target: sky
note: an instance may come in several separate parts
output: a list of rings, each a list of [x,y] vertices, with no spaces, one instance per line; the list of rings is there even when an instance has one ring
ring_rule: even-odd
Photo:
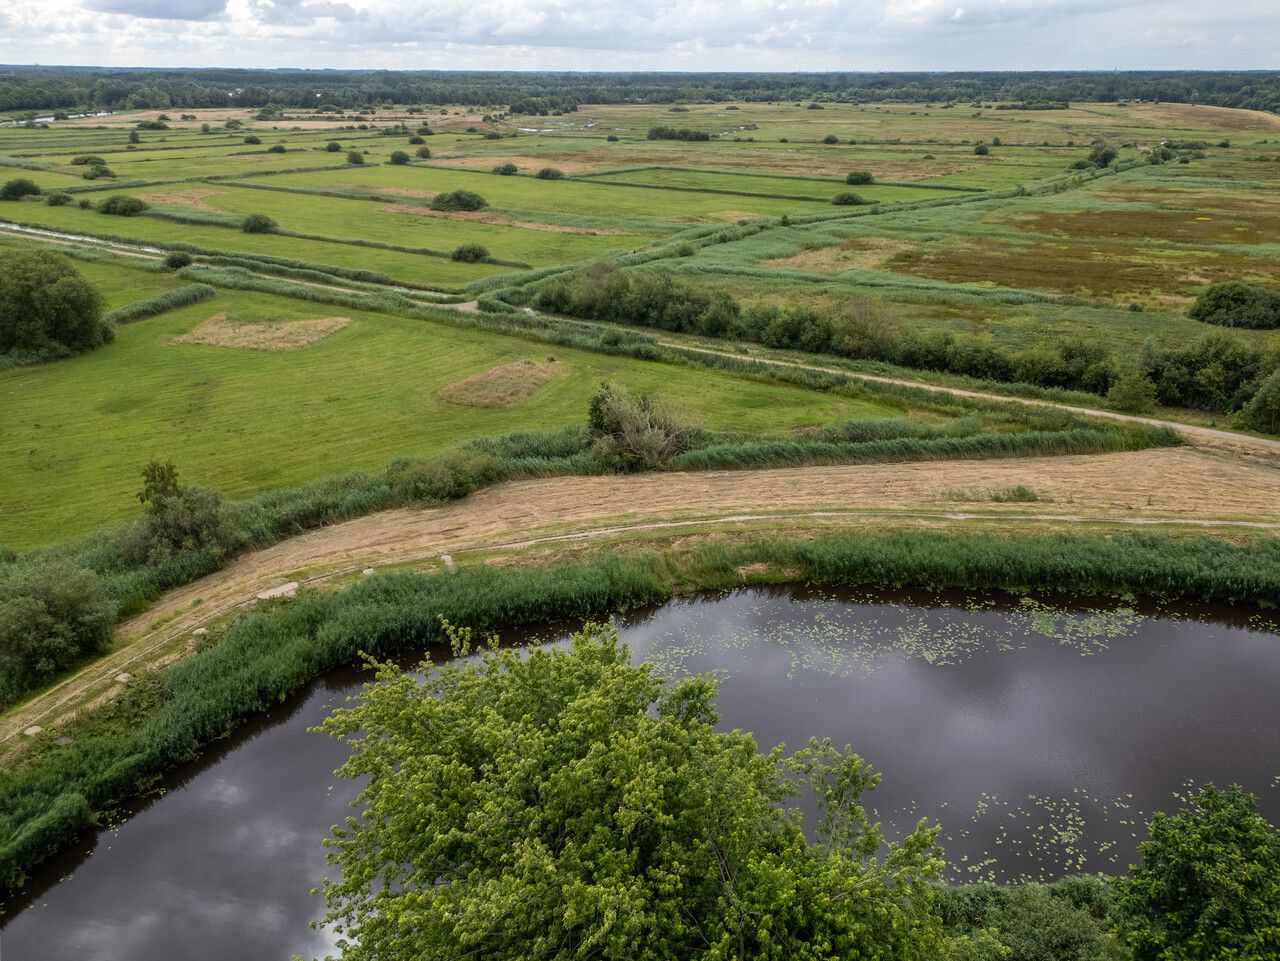
[[[1280,0],[921,0],[0,0],[0,63],[124,66],[210,66],[340,68],[571,70],[718,70],[1221,69],[1280,68]]]

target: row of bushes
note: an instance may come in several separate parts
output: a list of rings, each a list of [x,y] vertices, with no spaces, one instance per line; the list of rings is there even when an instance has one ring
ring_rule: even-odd
[[[686,552],[622,556],[610,551],[584,562],[516,568],[465,567],[452,577],[395,573],[368,579],[341,593],[316,593],[272,604],[231,624],[213,643],[150,680],[131,685],[118,702],[75,719],[64,731],[68,741],[44,740],[34,760],[0,771],[0,886],[15,888],[32,867],[75,838],[99,813],[149,785],[163,771],[192,757],[249,715],[272,707],[322,671],[354,662],[362,650],[382,659],[442,641],[441,617],[485,631],[563,619],[583,618],[659,602],[679,583],[682,589],[741,585],[740,568],[757,562],[815,584],[899,587],[1050,590],[1099,594],[1128,593],[1229,603],[1270,603],[1280,594],[1280,542],[1265,539],[1239,545],[1212,538],[1177,539],[1145,534],[1094,536],[1064,533],[1019,536],[903,530],[881,533],[861,531],[804,541],[754,539],[750,544],[704,543]]]
[[[194,283],[169,290],[155,296],[129,304],[108,313],[106,319],[117,324],[126,323],[150,317],[199,302],[213,296],[216,292],[213,287],[202,283]]]
[[[1028,350],[1014,350],[977,337],[946,332],[920,332],[899,326],[881,302],[868,298],[853,299],[841,313],[766,305],[743,306],[724,290],[708,289],[663,272],[643,270],[624,271],[607,264],[597,264],[576,274],[552,276],[537,288],[532,299],[534,306],[556,313],[717,338],[731,338],[770,346],[886,362],[901,367],[957,374],[988,381],[1081,391],[1111,397],[1116,406],[1142,413],[1157,402],[1221,413],[1244,410],[1247,424],[1263,431],[1280,413],[1251,402],[1258,393],[1266,400],[1280,385],[1261,390],[1280,373],[1280,351],[1264,349],[1221,332],[1176,347],[1147,344],[1133,366],[1121,361],[1102,342],[1073,338],[1043,342]]]

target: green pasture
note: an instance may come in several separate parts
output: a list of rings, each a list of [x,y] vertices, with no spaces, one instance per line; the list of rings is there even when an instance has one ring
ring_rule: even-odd
[[[0,419],[0,542],[20,548],[59,539],[134,515],[139,468],[152,457],[173,458],[184,478],[242,496],[358,468],[377,469],[398,454],[431,452],[473,437],[584,422],[589,398],[600,381],[614,378],[638,390],[659,392],[703,419],[710,428],[768,432],[854,417],[887,415],[893,408],[711,371],[591,354],[443,324],[352,311],[260,294],[220,291],[215,299],[121,327],[113,344],[59,363],[0,372],[0,410],[21,410],[23,416]],[[172,339],[225,311],[251,323],[342,315],[352,318],[348,327],[304,348],[283,351],[173,344]],[[517,405],[503,409],[454,406],[436,396],[441,387],[498,365],[523,359],[544,360],[553,355],[564,373]],[[153,281],[153,275],[123,270],[129,281]]]

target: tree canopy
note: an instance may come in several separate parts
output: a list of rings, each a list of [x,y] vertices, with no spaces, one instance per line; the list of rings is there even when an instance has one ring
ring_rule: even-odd
[[[388,664],[353,706],[334,713],[323,729],[350,742],[354,754],[340,772],[346,778],[368,778],[356,804],[364,814],[335,829],[331,855],[342,877],[325,883],[330,922],[340,931],[345,961],[380,958],[607,959],[917,959],[936,958],[947,950],[940,922],[931,907],[943,863],[935,845],[937,830],[922,822],[900,843],[887,843],[862,804],[880,778],[856,755],[816,741],[789,758],[779,748],[762,755],[748,733],[716,731],[715,682],[703,677],[664,683],[649,665],[634,665],[612,626],[589,625],[564,648],[496,651],[436,668],[424,663],[424,682]],[[799,814],[783,804],[803,789],[816,794],[821,814],[808,840]],[[450,630],[456,650],[470,647],[470,633]]]
[[[112,329],[102,318],[103,299],[97,289],[85,279],[65,255],[44,250],[0,249],[0,354],[55,355],[91,349],[110,339]]]

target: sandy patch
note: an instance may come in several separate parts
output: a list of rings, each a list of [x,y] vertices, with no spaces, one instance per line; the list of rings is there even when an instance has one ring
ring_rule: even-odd
[[[367,184],[343,184],[341,188],[388,195],[419,199],[432,199],[440,192],[413,188],[395,187],[372,187]]]
[[[463,220],[501,226],[516,227],[552,233],[603,236],[626,235],[626,231],[607,228],[591,228],[552,224],[510,218],[502,215],[483,211],[467,212],[450,212],[433,210],[427,207],[403,204],[395,204],[380,209],[383,213],[403,214],[457,220]]]
[[[346,327],[350,322],[349,318],[333,317],[261,324],[241,322],[218,313],[187,334],[173,339],[171,343],[268,350],[293,350],[309,345]]]
[[[439,398],[450,403],[471,407],[498,408],[510,407],[525,399],[562,372],[563,366],[554,362],[538,362],[527,359],[502,365],[445,386],[438,393]]]
[[[753,212],[736,210],[726,210],[724,211],[718,211],[707,214],[707,216],[712,218],[736,221],[741,220],[756,220],[761,219],[765,216],[757,212]]]

